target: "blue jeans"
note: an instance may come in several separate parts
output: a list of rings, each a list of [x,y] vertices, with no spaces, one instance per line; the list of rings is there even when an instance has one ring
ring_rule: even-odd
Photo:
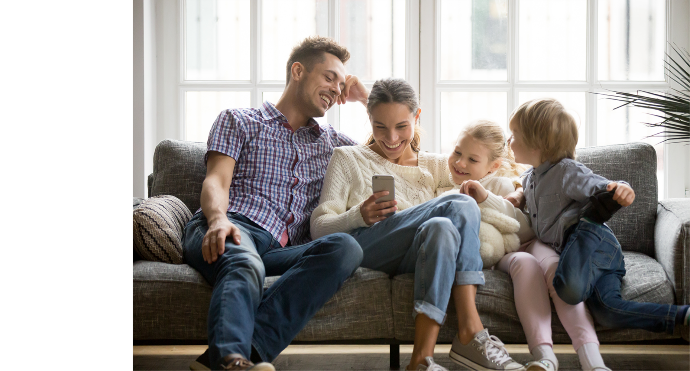
[[[573,305],[585,301],[595,321],[608,328],[638,328],[656,332],[665,332],[672,334],[674,329],[677,306],[667,304],[645,303],[623,300],[621,296],[621,281],[626,272],[621,246],[608,226],[581,219],[578,224],[569,229],[566,242],[553,281],[553,285],[559,297],[567,303]]]
[[[201,273],[213,289],[207,320],[210,362],[214,370],[218,368],[223,357],[237,352],[249,360],[252,346],[264,361],[271,361],[284,350],[315,313],[333,296],[343,283],[358,267],[362,258],[361,248],[350,235],[342,233],[327,236],[303,245],[282,247],[268,232],[241,214],[228,212],[228,219],[240,229],[241,243],[236,246],[229,237],[225,243],[225,251],[212,265],[204,261],[201,250],[202,240],[209,227],[203,213],[197,213],[186,226],[184,240],[184,261]],[[275,276],[282,276],[264,293],[263,286],[265,276]]]
[[[442,325],[445,320],[447,307],[453,285],[483,285],[485,282],[482,270],[483,265],[479,252],[480,241],[478,237],[480,214],[476,201],[467,196],[458,194],[440,197],[396,213],[390,217],[367,228],[358,228],[351,233],[362,248],[364,255],[362,262],[363,267],[382,271],[390,275],[409,273],[415,272],[414,289],[414,305],[413,318],[420,312]]]

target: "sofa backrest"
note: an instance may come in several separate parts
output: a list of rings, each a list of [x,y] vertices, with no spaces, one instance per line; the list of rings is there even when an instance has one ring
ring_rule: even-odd
[[[657,182],[657,157],[654,147],[645,143],[638,142],[625,144],[584,148],[577,150],[577,160],[582,163],[596,173],[612,181],[621,180],[628,182],[635,192],[635,199],[632,205],[618,211],[607,224],[612,229],[620,243],[623,250],[642,252],[654,258],[654,232],[658,199]]]
[[[150,181],[149,197],[161,195],[172,195],[178,198],[194,213],[200,208],[200,197],[202,185],[206,172],[206,167],[204,161],[207,145],[203,142],[194,142],[171,140],[163,140],[157,145],[154,153],[152,181]]]
[[[654,257],[654,241],[653,236],[656,217],[657,198],[656,153],[651,145],[642,142],[618,145],[584,148],[577,151],[577,159],[596,173],[612,180],[623,180],[629,183],[636,192],[635,202],[629,207],[621,209],[608,223],[618,238],[624,250],[641,252]],[[172,195],[180,198],[193,213],[199,209],[201,188],[205,177],[206,169],[203,159],[206,151],[206,143],[171,140],[164,140],[157,145],[154,156],[153,173],[149,181],[149,196]]]

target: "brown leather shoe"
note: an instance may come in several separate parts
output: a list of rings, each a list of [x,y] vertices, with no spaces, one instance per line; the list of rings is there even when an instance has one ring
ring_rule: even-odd
[[[221,365],[223,370],[231,370],[264,371],[275,371],[275,369],[271,363],[263,362],[255,365],[251,362],[239,354],[231,354],[226,356],[225,356]]]

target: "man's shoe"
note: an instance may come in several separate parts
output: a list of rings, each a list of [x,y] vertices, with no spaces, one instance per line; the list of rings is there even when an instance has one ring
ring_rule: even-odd
[[[231,354],[224,357],[223,362],[221,362],[221,366],[223,370],[243,371],[245,370],[250,371],[275,371],[274,367],[271,363],[263,362],[256,365],[239,354]]]
[[[263,362],[255,365],[238,354],[232,354],[225,357],[221,365],[224,370],[270,371],[275,371],[274,366],[270,363]],[[209,357],[207,349],[203,354],[198,357],[195,361],[190,364],[190,370],[195,371],[204,371],[211,370]]]
[[[427,366],[422,365],[418,365],[416,371],[449,371],[446,368],[434,362],[433,357],[427,356],[429,357],[425,357],[426,363],[427,361]]]
[[[209,371],[211,370],[209,357],[208,354],[208,347],[203,354],[198,357],[197,358],[197,359],[190,364],[189,367],[191,371]]]
[[[495,336],[490,336],[487,329],[485,329],[475,335],[474,339],[470,341],[467,345],[463,345],[456,334],[449,356],[454,362],[474,370],[490,371],[491,370],[516,371],[525,371],[525,367],[514,361],[509,355],[502,342]]]

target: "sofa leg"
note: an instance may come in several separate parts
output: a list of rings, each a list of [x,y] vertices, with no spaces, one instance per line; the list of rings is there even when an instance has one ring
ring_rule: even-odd
[[[400,345],[398,344],[390,344],[390,369],[393,370],[399,370],[400,368]]]

